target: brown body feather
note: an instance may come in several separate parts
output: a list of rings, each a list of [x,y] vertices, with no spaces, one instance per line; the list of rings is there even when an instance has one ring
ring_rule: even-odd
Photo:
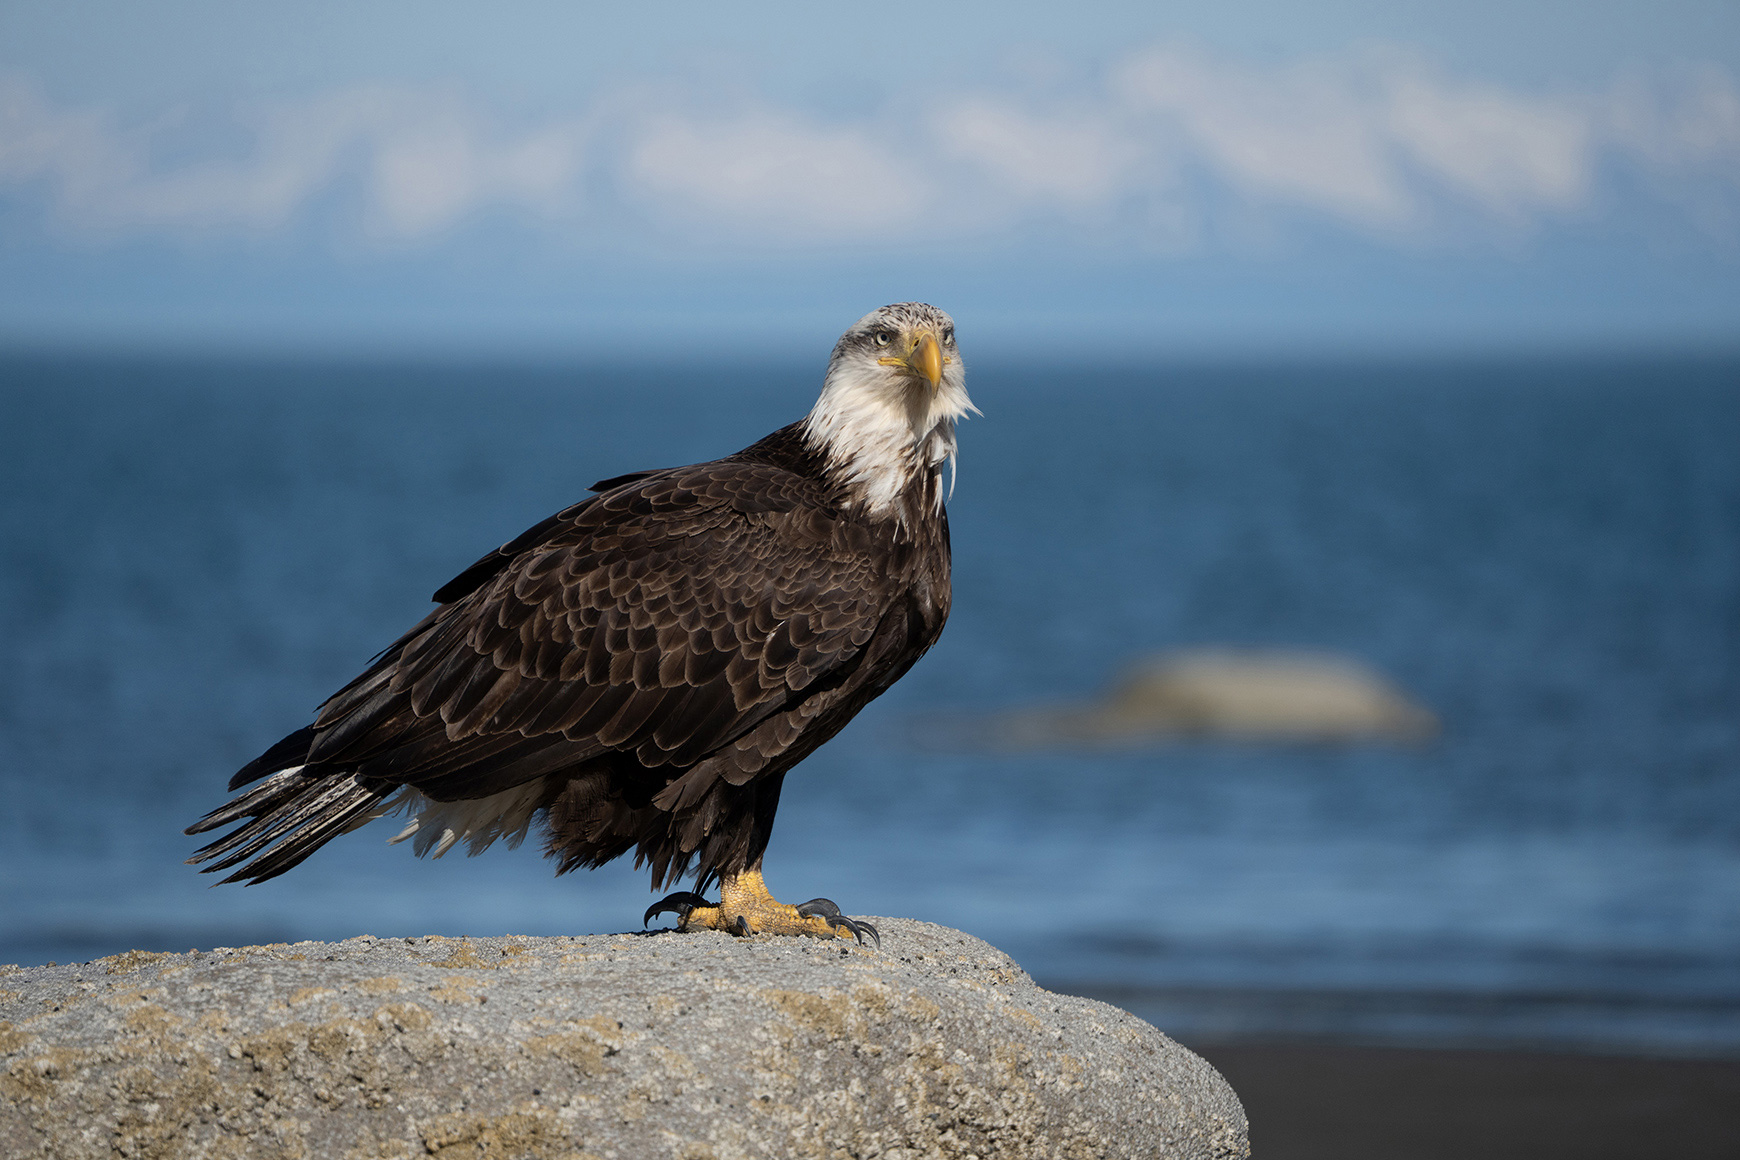
[[[687,873],[731,875],[758,864],[770,833],[784,775],[902,675],[935,642],[950,609],[949,544],[937,469],[927,463],[890,505],[875,510],[852,502],[847,486],[795,423],[725,460],[605,480],[596,495],[546,520],[479,561],[435,594],[440,606],[322,706],[313,725],[292,734],[237,774],[230,789],[269,779],[195,824],[190,833],[252,819],[194,856],[217,870],[244,863],[228,880],[260,881],[286,871],[334,836],[379,815],[387,798],[408,786],[438,803],[480,799],[529,785],[546,817],[549,853],[563,870],[599,865],[632,850],[665,886]]]

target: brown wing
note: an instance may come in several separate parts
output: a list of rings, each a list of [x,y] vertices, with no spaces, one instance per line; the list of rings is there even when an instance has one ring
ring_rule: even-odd
[[[845,680],[890,607],[893,587],[874,564],[865,532],[827,511],[810,480],[767,463],[729,460],[637,477],[554,517],[487,557],[437,595],[455,596],[382,655],[368,672],[321,707],[307,759],[310,766],[354,771],[366,780],[411,785],[442,800],[485,796],[614,750],[631,752],[642,767],[672,766],[672,776],[767,721],[770,734],[790,731],[772,717]]]

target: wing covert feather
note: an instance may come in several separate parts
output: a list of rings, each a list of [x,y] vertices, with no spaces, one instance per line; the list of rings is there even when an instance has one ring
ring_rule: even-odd
[[[813,482],[766,463],[729,461],[637,476],[546,521],[474,565],[440,592],[453,599],[386,653],[377,667],[391,667],[390,683],[358,681],[323,707],[320,727],[342,724],[321,759],[334,762],[369,752],[379,774],[464,797],[466,768],[492,783],[491,771],[539,770],[566,753],[577,761],[609,749],[633,750],[641,764],[689,766],[778,714],[783,723],[754,747],[790,743],[799,725],[787,711],[827,676],[852,667],[888,611],[889,594],[868,551],[823,510]]]

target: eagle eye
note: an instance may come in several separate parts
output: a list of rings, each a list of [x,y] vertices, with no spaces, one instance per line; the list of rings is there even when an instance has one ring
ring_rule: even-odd
[[[885,330],[879,330],[874,333],[873,337],[876,345],[880,347],[887,347],[892,341],[893,337],[892,332]]]
[[[952,327],[945,330],[943,334],[943,341],[945,345],[953,345],[955,336]]]

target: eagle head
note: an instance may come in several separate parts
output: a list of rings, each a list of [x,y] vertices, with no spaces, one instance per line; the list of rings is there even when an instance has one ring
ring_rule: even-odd
[[[952,465],[956,450],[954,423],[977,410],[966,393],[964,369],[951,316],[926,303],[907,302],[885,306],[863,317],[843,334],[834,347],[820,397],[804,423],[805,436],[848,491],[849,501],[876,513],[884,510],[917,481],[936,476],[945,460]]]

